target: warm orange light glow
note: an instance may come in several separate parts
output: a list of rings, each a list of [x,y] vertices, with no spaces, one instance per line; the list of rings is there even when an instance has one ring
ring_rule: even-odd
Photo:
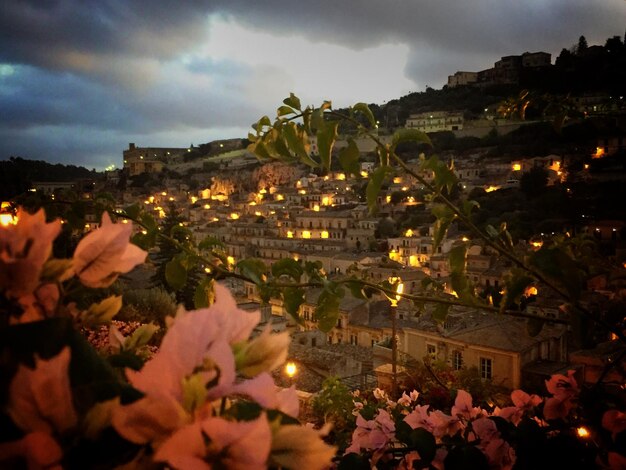
[[[287,238],[293,238],[294,236],[293,232],[291,231],[287,231]]]
[[[150,204],[151,203],[154,203],[155,197],[153,196],[149,196],[148,200]]]
[[[391,202],[391,197],[392,196],[388,195],[386,197],[386,202],[389,203]]]
[[[485,188],[485,192],[491,192],[496,191],[502,188],[499,186],[492,185]]]
[[[588,164],[584,164],[584,169],[587,170],[589,169],[590,165]]]
[[[210,206],[209,204],[205,204],[204,207],[204,209],[208,210],[209,208],[210,210]]]
[[[262,216],[262,213],[259,211],[255,211],[254,215],[258,217]]]
[[[239,218],[239,214],[233,212],[233,213],[230,214],[230,218],[234,220],[240,219]]]
[[[536,296],[538,293],[538,289],[534,286],[530,286],[525,289],[524,294],[526,297],[531,296]]]
[[[543,243],[543,241],[541,240],[534,240],[530,242],[530,243],[533,248],[538,249],[542,247]]]
[[[165,191],[160,194],[163,196],[167,196],[167,191],[166,193]]]
[[[321,234],[321,238],[325,239],[329,238],[329,232],[327,231],[322,231]]]
[[[199,199],[195,196],[191,196],[191,198],[190,199],[192,204],[195,204],[197,201]]]
[[[313,209],[313,211],[318,212],[320,211],[320,206],[318,204],[314,204]]]
[[[301,189],[297,192],[300,192],[298,193],[304,195],[306,194],[306,190],[305,189]]]
[[[405,237],[411,237],[415,234],[414,233],[411,229],[407,229],[405,233]]]
[[[227,263],[230,265],[234,265],[235,263],[235,258],[232,256],[228,256],[227,259]]]
[[[255,206],[257,203],[254,201],[250,201],[252,202],[249,202],[250,207],[251,206]]]
[[[327,197],[329,196],[324,196],[322,199],[322,205],[327,206],[329,206],[331,203],[331,198]]]
[[[592,153],[592,158],[596,159],[598,158],[602,158],[605,154],[604,148],[600,147],[596,147],[596,151],[593,155]]]
[[[361,171],[360,173],[362,177],[366,178],[368,175],[367,171]]]
[[[409,258],[409,265],[413,267],[419,267],[420,265],[418,257],[415,255],[410,255]]]
[[[393,183],[396,184],[401,184],[402,182],[402,178],[398,176],[393,178]]]
[[[579,426],[576,430],[578,437],[583,438],[581,439],[586,439],[590,437],[590,433],[588,429],[586,427],[582,426],[580,428]]]
[[[1,213],[0,216],[0,225],[4,227],[6,227],[10,225],[14,225],[18,222],[17,221],[11,213]]]
[[[306,239],[310,239],[311,238],[311,234],[310,232],[305,230],[305,231],[302,232],[302,238]]]
[[[520,163],[514,163],[512,166],[512,170],[515,171],[521,171],[522,167]]]
[[[336,179],[339,180],[344,180],[346,179],[346,175],[343,173],[338,173]]]
[[[284,200],[284,196],[281,194],[275,194],[275,199],[276,201],[280,201]]]
[[[292,378],[296,375],[297,371],[297,367],[295,363],[293,362],[288,362],[285,366],[285,372],[288,377]]]

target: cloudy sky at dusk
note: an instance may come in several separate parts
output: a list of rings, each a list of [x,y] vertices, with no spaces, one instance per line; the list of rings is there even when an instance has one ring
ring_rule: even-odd
[[[102,168],[112,164],[121,165],[122,150],[132,141],[139,146],[183,147],[220,138],[245,137],[250,124],[264,114],[271,114],[290,91],[300,96],[305,104],[318,104],[330,98],[337,107],[361,101],[380,104],[413,91],[423,91],[427,85],[439,89],[456,70],[476,71],[491,67],[500,56],[542,50],[553,54],[553,61],[563,47],[571,47],[582,33],[591,44],[603,44],[608,37],[625,34],[626,0],[315,0],[306,2],[294,0],[4,0],[0,8],[0,160],[14,156]]]

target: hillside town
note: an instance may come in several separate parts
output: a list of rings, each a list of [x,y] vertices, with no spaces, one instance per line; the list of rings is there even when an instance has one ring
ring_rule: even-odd
[[[121,153],[121,169],[109,169],[102,180],[59,181],[33,181],[31,191],[53,199],[72,193],[86,202],[84,232],[96,229],[101,221],[88,203],[105,191],[120,210],[137,202],[165,227],[174,219],[190,233],[196,245],[206,239],[219,241],[231,266],[246,258],[259,259],[268,266],[283,259],[317,263],[331,279],[353,275],[376,284],[388,279],[401,279],[405,294],[423,293],[425,277],[437,280],[447,293],[452,293],[448,255],[459,243],[469,243],[466,274],[477,294],[490,301],[499,296],[513,266],[460,225],[453,223],[441,244],[434,248],[431,203],[419,181],[407,174],[395,173],[378,194],[376,214],[369,210],[363,193],[374,166],[372,141],[348,131],[335,142],[335,152],[348,145],[348,139],[354,139],[360,151],[360,172],[356,177],[337,169],[322,174],[302,165],[260,161],[247,150],[248,139],[227,139],[185,148],[167,148],[131,143]],[[388,387],[391,370],[390,345],[393,331],[397,329],[399,365],[403,381],[416,382],[415,363],[436,364],[454,371],[471,368],[482,380],[506,389],[541,385],[546,377],[575,367],[583,381],[593,382],[616,352],[610,336],[596,338],[593,346],[572,332],[570,314],[548,288],[535,283],[525,294],[524,312],[547,319],[539,334],[529,335],[524,318],[494,315],[478,308],[452,307],[444,323],[437,320],[436,307],[400,300],[395,308],[382,294],[365,300],[347,294],[341,299],[339,320],[327,334],[319,331],[314,313],[320,291],[311,288],[299,310],[300,323],[287,314],[281,298],[264,299],[253,283],[230,278],[227,282],[243,309],[263,311],[263,321],[277,331],[289,330],[294,338],[290,354],[300,367],[297,385],[304,392],[317,392],[324,377],[337,376],[355,388],[365,383]],[[459,195],[480,195],[492,201],[524,192],[528,198],[545,187],[571,193],[574,185],[623,184],[626,177],[622,163],[626,137],[624,97],[586,91],[571,97],[571,124],[595,124],[595,131],[575,146],[548,145],[548,151],[533,153],[530,144],[515,152],[498,151],[498,139],[507,139],[535,126],[551,126],[551,117],[513,115],[502,101],[489,103],[481,113],[443,107],[408,114],[404,121],[390,120],[388,109],[374,130],[379,141],[387,144],[397,128],[416,129],[431,135],[437,148],[437,138],[455,142],[475,141],[469,148],[443,150],[440,156],[457,175]],[[520,253],[559,232],[591,235],[612,259],[625,262],[626,221],[618,215],[612,217],[578,213],[578,223],[555,221],[516,240]],[[457,72],[449,77],[447,89],[477,89],[501,85],[518,86],[525,76],[550,72],[551,54],[539,52],[501,58],[492,68],[481,72]],[[613,273],[592,279],[582,295],[583,304],[598,309],[621,295],[623,274]],[[434,174],[420,170],[426,150],[418,147],[405,149],[403,155],[409,168],[430,181]],[[146,273],[131,276],[131,285],[147,288],[155,267],[148,265]],[[539,188],[523,182],[539,171],[543,179]],[[310,137],[310,154],[318,153],[316,138]],[[158,258],[158,248],[151,258]]]

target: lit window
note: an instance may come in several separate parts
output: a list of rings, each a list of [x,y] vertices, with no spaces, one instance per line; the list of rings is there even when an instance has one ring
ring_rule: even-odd
[[[487,358],[480,358],[480,364],[481,378],[486,379],[491,379],[492,377],[492,360]]]
[[[453,356],[453,366],[454,370],[459,370],[462,368],[463,364],[463,359],[462,352],[460,351],[454,351]]]

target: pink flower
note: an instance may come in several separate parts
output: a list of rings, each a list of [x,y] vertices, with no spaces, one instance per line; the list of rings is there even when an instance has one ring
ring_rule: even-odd
[[[395,424],[387,411],[381,408],[374,420],[366,420],[358,413],[356,423],[357,426],[353,433],[351,446],[346,450],[346,454],[354,452],[359,453],[361,449],[372,450],[383,449],[395,436]]]
[[[412,429],[423,428],[431,432],[434,430],[433,425],[429,417],[428,411],[429,405],[421,406],[417,405],[411,413],[404,418],[404,420]]]
[[[72,401],[68,372],[71,353],[69,347],[65,347],[59,354],[48,360],[43,360],[35,355],[35,368],[31,369],[21,364],[10,385],[7,409],[8,413],[18,427],[27,432],[39,431],[50,434],[56,431],[63,432],[75,426],[77,422],[77,416]]]
[[[611,432],[614,440],[616,435],[625,430],[626,430],[626,413],[613,409],[605,412],[602,419],[602,426],[607,430]]]
[[[397,400],[399,401],[397,403],[403,406],[410,406],[410,405],[412,401],[410,397],[405,393],[407,392],[403,392],[401,398]]]
[[[542,398],[535,394],[530,395],[521,390],[516,390],[512,392],[511,396],[514,406],[510,407],[506,407],[493,414],[510,421],[516,425],[520,422],[525,412],[530,411],[542,402]]]
[[[482,409],[478,407],[474,408],[472,405],[472,399],[471,395],[467,392],[463,390],[458,390],[454,405],[451,411],[452,416],[457,416],[466,420],[470,420],[481,415],[486,414]]]
[[[60,232],[61,228],[61,220],[56,220],[50,223],[46,223],[44,210],[40,209],[37,213],[32,215],[20,208],[17,214],[17,224],[5,227],[0,225],[0,291],[4,291],[7,297],[15,299],[31,294],[38,286],[43,265],[50,256],[53,242]]]
[[[546,400],[543,411],[544,417],[549,420],[562,418],[566,417],[575,405],[574,401],[578,393],[578,386],[573,376],[576,372],[573,370],[568,370],[568,376],[564,376],[560,374],[553,375],[549,381],[545,381],[546,387],[553,397]]]
[[[458,417],[453,417],[446,414],[439,410],[431,412],[428,420],[433,434],[435,438],[440,439],[444,436],[454,436],[459,431],[465,429],[465,426]]]
[[[47,433],[38,431],[29,433],[20,440],[8,442],[0,443],[0,463],[4,460],[13,459],[20,457],[25,460],[28,469],[38,469],[61,470],[60,462],[62,458],[62,451],[59,445],[51,435]]]
[[[132,224],[116,224],[112,223],[108,213],[103,212],[101,226],[87,235],[79,242],[73,257],[75,273],[85,286],[96,288],[108,287],[115,281],[120,274],[129,272],[137,265],[143,263],[148,253],[129,242],[132,231]]]
[[[507,442],[502,439],[500,433],[497,429],[495,422],[491,419],[485,417],[481,417],[472,422],[472,429],[477,438],[480,439],[479,447],[487,457],[489,462],[490,467],[501,469],[511,469],[515,462],[516,458],[514,450]]]
[[[263,412],[256,420],[248,421],[230,421],[217,417],[210,417],[204,420],[183,427],[171,435],[155,453],[155,460],[169,463],[173,468],[182,469],[196,468],[200,469],[223,468],[238,470],[266,468],[271,446],[271,430],[266,416]]]

